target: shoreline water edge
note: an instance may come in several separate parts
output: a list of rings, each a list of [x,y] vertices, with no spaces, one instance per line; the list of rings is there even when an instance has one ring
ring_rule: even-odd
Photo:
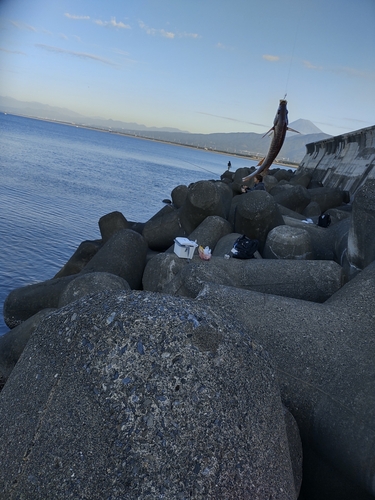
[[[200,150],[223,155],[230,156],[257,161],[261,160],[264,156],[260,155],[247,155],[234,152],[196,146],[170,141],[152,138],[142,135],[142,133],[137,131],[131,132],[133,131],[124,132],[117,130],[112,130],[109,128],[96,127],[62,120],[56,120],[33,116],[10,113],[2,111],[3,114],[38,120],[50,123],[55,123],[64,125],[107,133],[144,140],[177,146]],[[294,162],[290,162],[283,160],[277,160],[277,158],[273,164],[287,167],[293,169],[297,169],[299,164]]]

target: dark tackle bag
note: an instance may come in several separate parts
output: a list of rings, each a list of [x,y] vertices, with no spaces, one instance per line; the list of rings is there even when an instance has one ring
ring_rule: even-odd
[[[259,241],[255,239],[251,239],[244,235],[240,236],[234,243],[232,250],[231,248],[231,253],[234,258],[243,259],[249,259],[254,257],[254,253],[258,250]]]
[[[326,213],[322,213],[319,217],[317,225],[321,227],[327,228],[331,223],[331,217],[330,215]]]

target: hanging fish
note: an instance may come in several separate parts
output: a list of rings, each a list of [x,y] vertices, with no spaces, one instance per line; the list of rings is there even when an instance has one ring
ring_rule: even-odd
[[[277,156],[284,142],[287,130],[299,133],[299,132],[288,127],[288,117],[287,102],[285,99],[281,99],[273,124],[273,126],[263,137],[273,131],[273,137],[267,155],[258,164],[259,168],[254,172],[241,179],[244,183],[259,174],[265,175]]]

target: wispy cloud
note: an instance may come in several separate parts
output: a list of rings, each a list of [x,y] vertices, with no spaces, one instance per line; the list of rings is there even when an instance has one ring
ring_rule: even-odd
[[[26,30],[34,32],[37,32],[37,29],[34,27],[25,23],[20,22],[16,21],[11,21],[11,24],[18,29],[22,30]]]
[[[65,34],[61,33],[60,32],[59,37],[65,40],[68,40],[68,38]]]
[[[196,112],[199,114],[210,116],[227,120],[240,123],[243,123],[256,126],[269,128],[268,127],[267,125],[266,125],[253,122],[245,121],[230,117],[219,115],[212,114],[204,112]]]
[[[312,64],[310,61],[304,60],[303,63],[304,67],[308,69],[320,71],[325,71],[341,75],[369,80],[375,80],[375,72],[360,70],[355,68],[342,66],[334,67],[325,67]]]
[[[112,66],[116,66],[116,64],[109,60],[95,55],[81,52],[72,51],[56,47],[43,44],[35,44],[35,46],[44,50],[51,52],[70,55],[71,56],[83,59],[87,59],[102,63],[108,65]]]
[[[318,66],[311,63],[310,61],[304,60],[303,63],[304,66],[309,69],[318,70],[320,71],[324,69],[323,68],[322,66]]]
[[[280,58],[281,57],[272,55],[266,54],[261,56],[263,57],[262,58],[270,62],[275,62],[280,60]]]
[[[64,16],[70,19],[77,20],[90,20],[90,16],[76,15],[68,13],[65,13]]]
[[[157,29],[148,27],[146,24],[141,21],[139,21],[139,27],[145,31],[148,35],[156,36],[160,36],[171,39],[175,38],[176,34],[170,31],[166,31],[163,29]]]
[[[220,50],[228,51],[232,51],[234,50],[233,47],[229,46],[226,45],[220,42],[219,41],[216,45],[216,48]]]
[[[7,53],[14,54],[27,55],[23,52],[14,50],[11,50],[0,47],[0,51]]]
[[[178,38],[191,38],[195,39],[200,38],[200,37],[201,36],[196,33],[178,32],[167,31],[163,29],[159,29],[151,28],[144,23],[143,21],[139,21],[138,23],[140,28],[145,31],[148,35],[155,36],[159,36],[171,39]]]
[[[112,17],[110,21],[94,20],[94,23],[101,26],[119,29],[131,29],[130,25],[125,24],[122,22],[117,22],[115,17]]]

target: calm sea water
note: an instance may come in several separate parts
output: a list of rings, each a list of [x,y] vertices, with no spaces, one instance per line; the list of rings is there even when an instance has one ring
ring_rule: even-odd
[[[0,336],[8,330],[2,318],[3,303],[10,291],[18,287],[52,278],[71,256],[82,241],[100,239],[98,221],[100,217],[115,210],[120,211],[130,221],[145,222],[164,206],[162,200],[168,197],[175,186],[206,179],[219,179],[230,159],[233,169],[255,165],[252,161],[220,154],[54,123],[14,116],[0,113],[0,239],[1,243],[0,260]]]

